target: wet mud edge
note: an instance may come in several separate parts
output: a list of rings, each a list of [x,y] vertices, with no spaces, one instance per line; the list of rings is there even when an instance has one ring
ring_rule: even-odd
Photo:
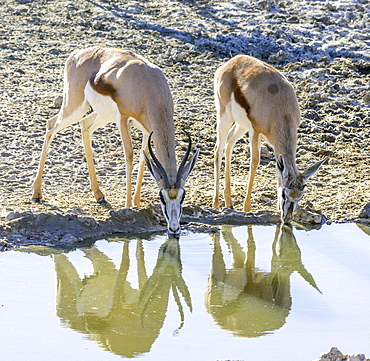
[[[11,212],[6,218],[1,220],[0,229],[0,251],[22,246],[36,245],[75,247],[90,240],[118,233],[128,237],[140,235],[142,236],[166,231],[166,223],[159,205],[152,205],[145,208],[122,209],[117,211],[111,210],[107,219],[103,220],[98,220],[92,217],[73,213],[63,214],[47,212],[43,213],[21,212]],[[182,222],[182,229],[203,233],[217,232],[222,224],[240,225],[259,224],[276,224],[280,222],[279,212],[265,212],[251,213],[237,212],[232,209],[224,209],[219,211],[209,207],[185,206],[183,210]],[[303,209],[298,209],[296,213],[295,222],[308,229],[319,227],[327,222],[326,217],[319,211]],[[346,222],[356,222],[370,224],[369,217],[354,219],[347,219]]]

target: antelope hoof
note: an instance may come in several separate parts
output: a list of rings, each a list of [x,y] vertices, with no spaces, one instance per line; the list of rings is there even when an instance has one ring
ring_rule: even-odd
[[[135,200],[135,197],[134,200],[134,206],[139,208],[140,206],[140,198]]]
[[[107,204],[108,203],[105,199],[104,197],[99,199],[98,198],[97,203],[102,204]]]
[[[243,210],[243,212],[248,213],[252,212],[251,211],[251,207],[250,204],[246,204],[248,205],[244,205]]]
[[[40,204],[41,204],[41,199],[39,198],[33,198],[31,199],[33,203],[34,202]]]

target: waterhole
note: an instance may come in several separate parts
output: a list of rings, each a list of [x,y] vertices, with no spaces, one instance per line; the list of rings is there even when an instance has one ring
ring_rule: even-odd
[[[120,360],[127,358],[138,358],[146,360],[287,360],[312,361],[335,345],[345,354],[364,353],[370,356],[370,244],[369,229],[352,224],[324,225],[320,230],[305,231],[284,226],[222,226],[220,232],[212,235],[188,233],[178,240],[161,236],[154,236],[150,239],[125,239],[118,236],[98,241],[91,247],[72,250],[61,250],[36,246],[0,253],[0,338],[1,360]]]

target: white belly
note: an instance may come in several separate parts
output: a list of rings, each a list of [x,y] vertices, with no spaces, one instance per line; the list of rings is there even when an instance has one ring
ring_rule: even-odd
[[[117,104],[114,101],[110,96],[106,96],[102,95],[97,92],[91,87],[90,82],[87,82],[85,89],[85,95],[86,99],[92,107],[93,111],[97,113],[99,119],[100,127],[111,122],[118,122],[120,119],[120,115]]]
[[[229,116],[231,116],[234,122],[238,124],[241,127],[249,130],[253,130],[252,125],[247,115],[246,110],[239,105],[235,100],[234,93],[232,93],[230,101],[226,107],[226,112],[229,112]]]

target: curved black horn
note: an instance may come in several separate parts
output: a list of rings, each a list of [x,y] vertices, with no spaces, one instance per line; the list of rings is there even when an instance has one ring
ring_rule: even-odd
[[[183,130],[187,136],[188,138],[188,147],[186,152],[182,160],[177,172],[176,180],[175,184],[175,188],[179,188],[181,184],[181,181],[184,170],[185,165],[189,157],[192,145],[192,141],[190,136],[188,132],[185,130]]]
[[[155,155],[151,146],[151,139],[153,132],[154,131],[152,131],[149,136],[148,141],[148,149],[151,156],[160,173],[161,174],[164,181],[164,185],[166,189],[169,189],[170,187],[170,183],[166,172],[164,168]]]

